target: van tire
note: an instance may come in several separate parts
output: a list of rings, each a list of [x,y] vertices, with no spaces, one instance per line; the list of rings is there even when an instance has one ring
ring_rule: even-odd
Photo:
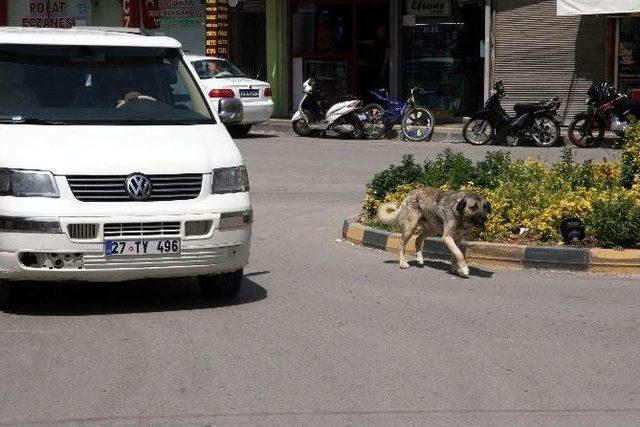
[[[1,311],[8,307],[11,297],[12,289],[12,285],[8,282],[0,280],[0,311]]]
[[[230,134],[233,138],[239,138],[246,137],[250,131],[252,127],[252,125],[231,125],[227,127]]]
[[[243,282],[243,269],[241,269],[233,272],[215,275],[199,276],[198,279],[202,294],[208,299],[219,298],[232,298],[236,296],[240,290]]]

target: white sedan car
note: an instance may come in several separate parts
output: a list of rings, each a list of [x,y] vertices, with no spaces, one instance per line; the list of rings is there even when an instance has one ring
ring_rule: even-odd
[[[247,77],[238,67],[226,60],[214,57],[187,55],[187,60],[191,62],[197,73],[213,108],[217,111],[221,100],[236,98],[242,100],[243,112],[243,118],[241,122],[236,124],[227,124],[230,133],[235,137],[247,135],[253,125],[269,120],[273,114],[274,106],[271,89],[269,83]]]

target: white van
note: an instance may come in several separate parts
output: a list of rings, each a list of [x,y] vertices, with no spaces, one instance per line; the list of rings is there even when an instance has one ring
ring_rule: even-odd
[[[233,296],[239,291],[250,248],[252,213],[247,172],[237,147],[207,102],[191,65],[185,59],[179,42],[169,37],[135,34],[115,29],[39,29],[0,27],[0,295],[5,298],[15,281],[121,281],[134,279],[197,276],[207,296]]]

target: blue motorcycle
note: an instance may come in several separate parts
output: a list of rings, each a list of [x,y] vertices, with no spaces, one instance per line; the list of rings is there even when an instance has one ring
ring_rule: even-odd
[[[362,110],[372,122],[377,121],[385,125],[387,135],[395,124],[399,124],[401,127],[402,135],[405,140],[416,141],[424,141],[430,139],[435,129],[435,116],[427,109],[420,106],[417,100],[418,95],[423,89],[416,87],[411,89],[409,99],[405,102],[389,99],[387,89],[369,90],[370,96],[374,102],[367,104]]]

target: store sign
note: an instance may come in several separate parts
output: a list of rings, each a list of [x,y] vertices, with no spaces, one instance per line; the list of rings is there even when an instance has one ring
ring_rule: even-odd
[[[406,15],[414,15],[426,17],[446,17],[451,16],[451,0],[406,0]]]
[[[33,1],[27,1],[13,0],[7,4],[8,9],[7,13],[9,25],[28,27],[65,28],[69,28],[75,26],[91,25],[91,0],[78,0],[56,1],[49,0]]]
[[[144,23],[144,28],[150,29],[165,28],[172,28],[204,25],[205,17],[205,9],[201,4],[201,0],[123,0],[123,25],[126,27],[139,27],[140,17],[142,15]]]
[[[229,42],[229,36],[228,32],[229,22],[229,6],[226,0],[206,0],[206,48],[205,50],[207,55],[225,58],[229,58],[229,52],[228,48]]]

